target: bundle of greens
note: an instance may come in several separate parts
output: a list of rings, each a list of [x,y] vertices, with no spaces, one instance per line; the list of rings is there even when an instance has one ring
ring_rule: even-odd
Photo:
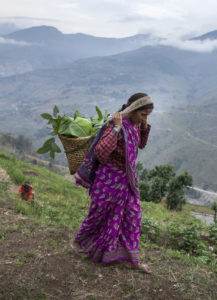
[[[55,105],[53,109],[53,114],[45,113],[41,114],[41,117],[47,120],[49,125],[50,123],[52,127],[51,135],[54,136],[60,134],[69,137],[75,137],[73,138],[82,137],[95,136],[97,132],[102,126],[106,122],[108,121],[109,113],[105,109],[104,115],[97,105],[95,107],[97,115],[93,117],[87,118],[83,115],[77,110],[76,111],[73,116],[61,115],[59,112],[59,108]],[[37,148],[37,153],[42,154],[49,152],[51,158],[54,159],[55,157],[55,153],[59,153],[62,151],[59,147],[55,142],[55,137],[52,137],[45,141],[43,145],[38,150]]]

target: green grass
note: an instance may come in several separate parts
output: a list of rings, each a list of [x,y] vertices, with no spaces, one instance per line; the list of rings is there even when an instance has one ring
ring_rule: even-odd
[[[42,166],[37,166],[27,162],[19,160],[13,155],[2,152],[0,152],[0,167],[6,170],[14,184],[19,185],[25,180],[30,181],[33,186],[35,193],[35,199],[34,204],[31,204],[21,201],[18,194],[9,194],[15,206],[16,211],[32,217],[39,222],[45,224],[54,224],[67,226],[70,228],[77,228],[84,217],[89,206],[90,200],[85,189],[75,186],[67,180],[61,175],[53,172]],[[183,205],[183,210],[179,212],[167,210],[165,203],[142,202],[143,217],[150,218],[158,222],[162,227],[166,226],[169,222],[176,221],[182,225],[186,225],[196,223],[200,224],[206,228],[206,225],[202,223],[191,215],[191,210],[196,210],[195,206],[189,204]],[[5,193],[9,183],[1,183],[0,193]],[[30,171],[35,173],[38,176],[33,176],[25,175],[25,172],[30,172]]]
[[[45,167],[39,166],[23,161],[19,160],[13,155],[0,152],[0,166],[6,170],[14,184],[21,184],[25,179],[31,182],[35,190],[36,196],[35,206],[27,204],[24,202],[16,201],[16,206],[18,210],[31,215],[44,216],[44,219],[55,219],[58,224],[63,222],[57,219],[63,219],[74,216],[69,224],[68,220],[65,224],[74,227],[75,223],[79,223],[73,218],[79,219],[83,216],[89,202],[89,199],[86,192],[83,188],[77,187],[68,181],[61,175],[50,170]],[[188,204],[184,205],[183,210],[179,212],[166,210],[167,209],[164,203],[142,202],[143,216],[152,218],[157,221],[162,225],[170,221],[175,220],[183,224],[200,221],[191,216],[191,211],[208,212],[213,212],[210,208]],[[37,176],[33,176],[25,175],[25,172],[33,172],[37,174]],[[2,189],[7,190],[8,183],[1,183]],[[19,197],[14,197],[15,200],[19,200]]]
[[[188,210],[200,213],[213,214],[214,214],[214,212],[211,208],[211,207],[199,205],[189,204],[191,203],[186,203],[185,207],[186,211],[188,208]]]
[[[167,209],[165,203],[163,202],[159,203],[149,202],[142,202],[142,205],[143,217],[150,218],[158,222],[161,227],[168,225],[168,223],[173,222],[180,223],[180,225],[199,224],[206,229],[206,225],[199,220],[195,219],[191,214],[191,209],[187,206],[184,205],[182,211],[171,211]]]
[[[79,187],[74,186],[61,175],[50,171],[44,167],[32,165],[33,164],[27,162],[18,160],[12,156],[7,156],[7,159],[4,154],[0,153],[0,167],[6,170],[14,184],[21,184],[25,180],[30,181],[35,191],[35,201],[31,204],[21,201],[18,193],[10,194],[10,198],[13,202],[16,211],[23,214],[30,216],[40,223],[45,224],[54,224],[67,226],[70,228],[77,228],[85,214],[89,201],[86,191]],[[24,172],[34,171],[38,176],[24,176]],[[3,183],[4,191],[1,190],[1,194],[5,195],[7,183]]]
[[[0,201],[11,201],[16,212],[21,213],[30,217],[37,223],[55,226],[65,226],[71,229],[77,229],[87,212],[90,203],[90,199],[85,189],[75,186],[61,175],[53,172],[42,166],[37,166],[27,162],[19,160],[14,156],[0,152],[0,167],[6,170],[14,184],[21,184],[24,179],[32,183],[35,193],[35,201],[32,203],[27,203],[19,198],[18,193],[11,193],[7,191],[9,183],[1,183],[0,194]],[[168,211],[164,203],[142,202],[143,218],[149,218],[157,222],[163,231],[170,222],[175,222],[181,226],[192,224],[200,224],[204,231],[207,231],[207,226],[199,220],[195,219],[190,213],[196,207],[188,204],[183,206],[183,211]],[[207,264],[202,258],[198,258],[192,257],[179,251],[162,248],[163,251],[172,257],[185,261],[186,259],[194,264]],[[149,243],[144,243],[142,238],[141,243],[143,248],[148,247]],[[25,172],[35,172],[35,176],[25,175]],[[0,237],[3,240],[7,234],[6,230]]]

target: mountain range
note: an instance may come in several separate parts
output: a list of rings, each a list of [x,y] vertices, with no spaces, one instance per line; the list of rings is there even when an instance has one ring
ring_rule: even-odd
[[[22,133],[31,137],[36,148],[47,138],[49,130],[40,116],[41,112],[51,112],[55,104],[59,106],[61,113],[72,114],[77,109],[88,116],[95,114],[95,105],[113,112],[120,108],[130,95],[139,91],[146,92],[152,96],[156,107],[150,118],[152,129],[149,142],[144,150],[139,152],[139,157],[145,166],[152,168],[155,164],[173,163],[178,171],[186,169],[192,174],[196,185],[217,190],[217,184],[215,179],[217,175],[217,90],[216,86],[217,78],[217,51],[205,52],[198,52],[181,49],[171,46],[159,45],[151,35],[138,35],[127,38],[118,39],[94,37],[83,34],[64,34],[52,27],[43,26],[18,31],[1,37],[7,43],[0,45],[0,111],[1,115],[0,124],[2,132]],[[215,39],[216,30],[194,39],[201,41]],[[67,163],[62,153],[59,158],[62,163]]]
[[[40,26],[21,30],[5,35],[0,38],[0,76],[3,77],[35,70],[40,69],[57,67],[69,64],[78,59],[96,56],[103,56],[115,54],[125,51],[130,51],[145,45],[151,41],[156,40],[148,34],[139,34],[134,36],[123,38],[111,38],[97,37],[81,33],[71,34],[64,34],[54,27],[48,26]]]

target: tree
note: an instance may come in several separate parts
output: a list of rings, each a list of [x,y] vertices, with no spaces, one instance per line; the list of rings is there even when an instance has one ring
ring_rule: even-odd
[[[185,171],[183,173],[173,178],[169,181],[168,189],[168,193],[166,199],[167,208],[171,210],[181,210],[184,203],[186,203],[186,200],[184,196],[185,196],[184,189],[185,186],[191,186],[193,181],[192,176]]]
[[[182,210],[182,205],[186,202],[184,190],[185,186],[191,186],[193,181],[192,177],[187,171],[183,171],[180,175],[176,176],[174,166],[168,164],[156,166],[151,170],[144,169],[142,164],[140,161],[137,165],[137,169],[140,183],[139,182],[140,190],[141,200],[148,201],[152,201],[157,203],[161,201],[163,197],[166,197],[167,208],[170,209]]]
[[[32,151],[32,141],[27,137],[21,134],[16,138],[16,148],[20,154],[27,153],[31,153]]]
[[[148,178],[150,179],[154,177],[160,177],[166,181],[168,181],[170,178],[175,176],[174,166],[167,164],[163,165],[155,166],[155,168],[149,171]]]
[[[152,201],[157,203],[161,202],[162,196],[163,198],[166,192],[164,181],[161,177],[155,176],[151,181],[150,185],[149,198],[153,200]]]
[[[160,202],[162,198],[166,195],[168,182],[171,178],[175,176],[175,174],[173,166],[169,165],[163,165],[157,166],[153,169],[152,170],[144,169],[142,164],[140,161],[137,166],[138,173],[140,181],[140,183],[141,199],[147,201]]]
[[[149,194],[150,188],[149,184],[148,182],[142,181],[140,184],[140,192],[141,200],[146,201],[148,202],[152,200],[150,197],[150,192]]]
[[[7,146],[7,145],[12,147],[13,151],[15,148],[16,140],[17,139],[10,134],[12,133],[2,133],[1,136],[0,141],[1,139],[1,144],[5,146]]]
[[[212,207],[211,207],[214,211],[214,223],[217,223],[217,201],[215,201],[212,205]]]
[[[2,145],[9,146],[20,154],[27,153],[32,153],[32,143],[31,139],[21,134],[16,137],[13,136],[9,133],[3,133],[1,136],[0,140]]]

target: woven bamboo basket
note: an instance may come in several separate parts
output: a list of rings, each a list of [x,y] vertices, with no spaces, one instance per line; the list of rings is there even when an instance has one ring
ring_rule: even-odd
[[[93,136],[81,137],[69,137],[59,134],[58,135],[58,136],[63,145],[65,154],[68,161],[69,170],[71,175],[75,174],[75,173],[80,165],[84,159],[85,154],[87,151],[94,137]]]

